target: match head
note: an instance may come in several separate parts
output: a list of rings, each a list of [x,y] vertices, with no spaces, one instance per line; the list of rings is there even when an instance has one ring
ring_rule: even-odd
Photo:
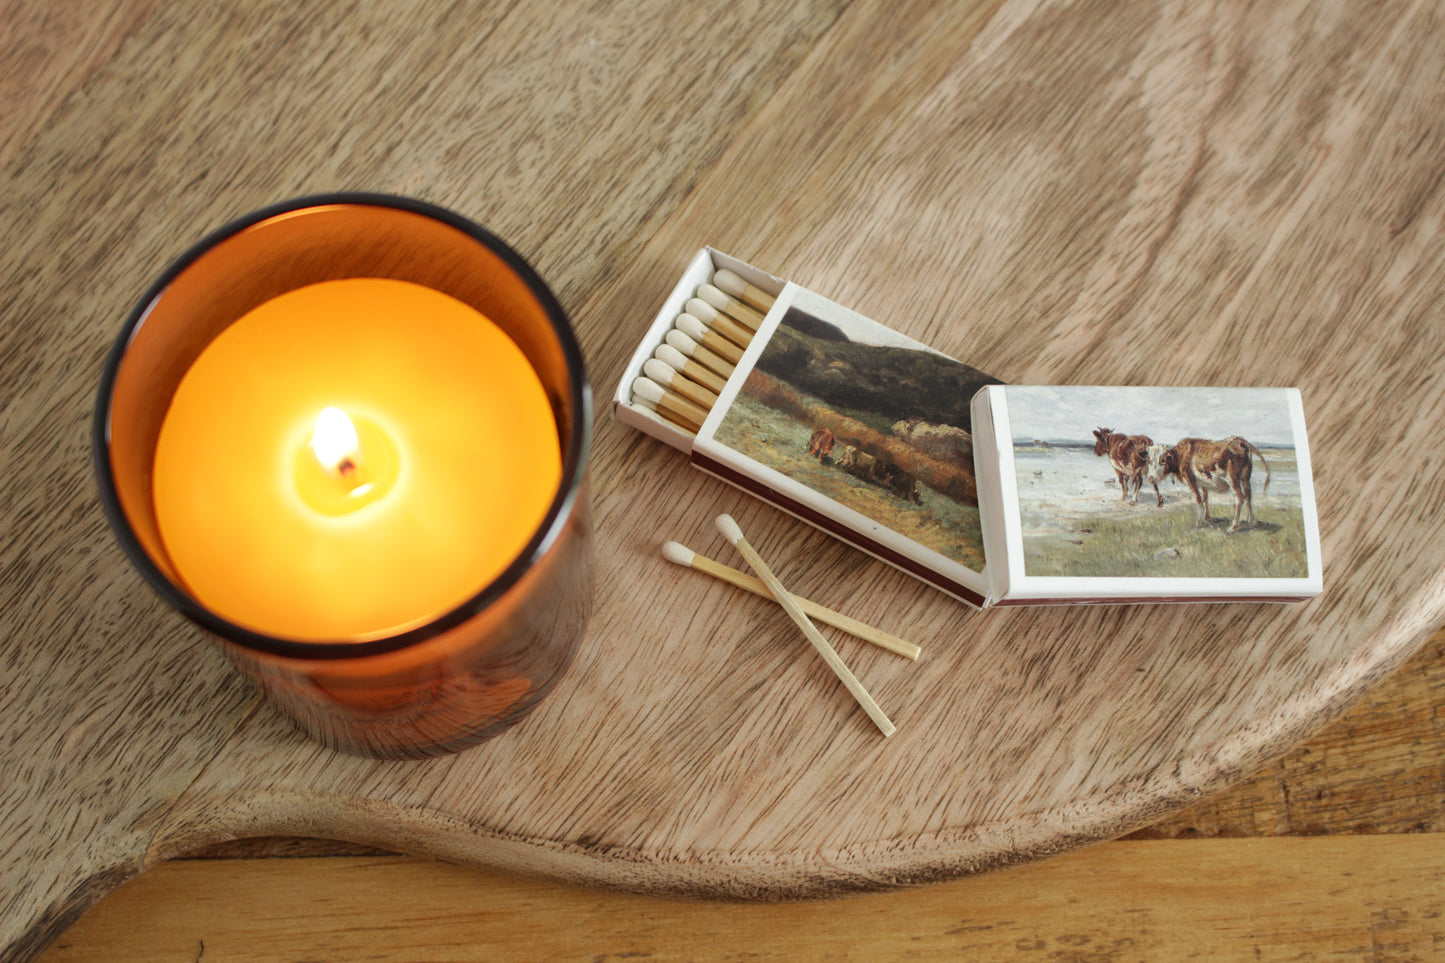
[[[700,297],[693,297],[684,304],[684,312],[698,319],[703,323],[710,325],[716,323],[720,312],[716,307]]]
[[[707,336],[708,332],[706,325],[696,317],[685,312],[678,316],[675,322],[675,329],[697,342]]]
[[[670,384],[676,374],[675,368],[668,364],[655,358],[651,358],[644,362],[643,371],[646,376],[659,384],[666,385]]]
[[[695,340],[679,328],[675,327],[665,335],[665,343],[687,357],[691,357],[697,350],[699,346]],[[680,315],[678,320],[681,321],[684,315]]]
[[[647,377],[638,377],[633,384],[633,393],[639,397],[655,405],[662,403],[664,392],[661,386]]]
[[[739,298],[748,285],[739,275],[727,269],[719,269],[714,274],[713,281],[714,285],[725,293],[735,298]]]
[[[727,514],[721,514],[716,520],[717,528],[730,543],[735,545],[744,538],[743,532],[732,517]]]
[[[675,370],[682,370],[688,364],[688,359],[681,351],[669,344],[664,343],[656,348],[654,352],[654,357]]]
[[[704,284],[697,289],[697,297],[718,311],[727,311],[736,304],[734,299],[714,285]]]
[[[674,563],[687,567],[691,566],[696,553],[675,541],[667,541],[662,548],[662,552],[665,558]]]

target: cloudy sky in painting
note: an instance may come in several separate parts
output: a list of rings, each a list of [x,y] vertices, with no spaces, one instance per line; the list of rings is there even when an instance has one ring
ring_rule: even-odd
[[[1124,434],[1146,434],[1157,442],[1172,444],[1185,437],[1220,439],[1238,434],[1257,446],[1294,446],[1287,390],[1275,388],[1171,388],[1149,387],[1010,386],[1005,390],[1013,441],[1027,443],[1035,439],[1092,443],[1094,428],[1108,428]]]

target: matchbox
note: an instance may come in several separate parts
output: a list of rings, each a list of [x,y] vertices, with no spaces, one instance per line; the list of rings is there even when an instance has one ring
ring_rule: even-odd
[[[682,451],[698,467],[969,604],[983,605],[987,592],[968,399],[993,378],[791,282],[775,277],[708,247],[697,254],[663,304],[623,374],[613,401],[614,417]],[[702,336],[681,336],[708,308],[704,296],[723,306]],[[682,376],[677,348],[691,345],[702,350],[689,355],[696,378]],[[732,331],[729,314],[738,315],[745,330],[728,340],[719,331]],[[734,294],[718,292],[726,282]]]
[[[988,605],[1241,600],[1294,602],[1322,591],[1321,551],[1301,394],[1293,388],[1197,388],[992,385],[982,388],[973,399],[972,425],[982,528],[988,562]]]

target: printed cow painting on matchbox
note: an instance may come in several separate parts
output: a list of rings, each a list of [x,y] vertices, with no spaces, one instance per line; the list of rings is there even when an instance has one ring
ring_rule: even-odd
[[[1076,576],[1302,578],[1308,573],[1305,494],[1302,489],[1294,420],[1285,389],[1027,387],[1007,389],[1014,471],[1027,576]]]
[[[784,316],[716,431],[716,440],[801,484],[969,568],[982,569],[985,561],[979,525],[968,403],[977,387],[997,380],[871,322],[849,327],[845,318],[825,320],[794,306]]]

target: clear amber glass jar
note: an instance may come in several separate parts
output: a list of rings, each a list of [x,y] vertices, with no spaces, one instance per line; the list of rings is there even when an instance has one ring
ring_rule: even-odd
[[[384,195],[337,194],[297,199],[243,217],[203,239],[162,274],[128,317],[104,369],[95,416],[94,449],[101,500],[120,544],[145,579],[174,607],[216,639],[236,666],[257,683],[268,699],[317,739],[341,749],[390,758],[424,757],[471,747],[517,721],[538,703],[566,668],[585,631],[592,604],[592,546],[587,470],[591,425],[591,394],[576,336],[556,299],[524,260],[487,230],[451,212],[416,200]],[[458,299],[498,325],[521,351],[539,378],[554,417],[561,457],[561,482],[539,527],[511,564],[464,602],[387,638],[297,640],[255,631],[219,615],[197,600],[168,554],[158,521],[153,482],[157,444],[172,397],[192,364],[221,332],[258,305],[309,284],[351,278],[387,278],[413,282]],[[506,452],[497,452],[497,471],[507,471]],[[478,377],[485,377],[486,358],[477,358]]]

